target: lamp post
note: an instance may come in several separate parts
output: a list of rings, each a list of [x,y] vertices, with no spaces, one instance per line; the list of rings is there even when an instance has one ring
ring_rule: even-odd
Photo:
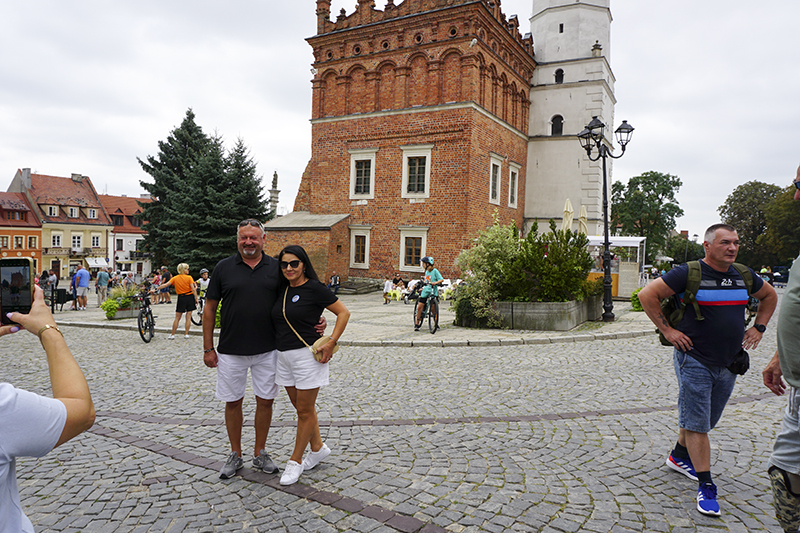
[[[604,310],[603,317],[603,322],[612,322],[616,319],[613,313],[611,265],[609,230],[608,201],[607,173],[606,160],[608,156],[616,160],[624,155],[626,146],[630,141],[634,129],[625,119],[615,132],[617,140],[621,147],[622,152],[619,156],[615,156],[610,153],[604,134],[606,125],[594,115],[592,120],[578,136],[582,146],[585,150],[590,161],[597,161],[602,159],[603,189],[603,194],[604,246],[603,260],[604,270],[603,286],[604,284],[603,306]],[[592,151],[597,147],[597,155],[593,158]]]
[[[687,235],[684,262],[685,263],[687,262],[688,248],[689,240]],[[696,243],[698,236],[698,234],[693,234],[692,241],[694,243]]]

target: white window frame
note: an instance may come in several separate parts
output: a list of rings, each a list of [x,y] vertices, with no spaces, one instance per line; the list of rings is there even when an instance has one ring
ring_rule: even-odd
[[[101,245],[101,235],[97,234],[99,235],[92,234],[91,237],[91,247],[94,248],[99,248]]]
[[[350,256],[349,260],[350,264],[350,268],[359,269],[369,269],[370,247],[370,237],[372,226],[370,225],[349,225],[348,227],[350,231]],[[355,263],[355,246],[356,236],[362,236],[366,237],[365,248],[365,263]]]
[[[400,247],[399,260],[400,270],[423,273],[424,270],[421,264],[409,265],[405,263],[405,245],[406,238],[421,238],[420,258],[425,257],[426,255],[428,227],[414,226],[400,226]]]
[[[12,239],[12,243],[13,249],[19,250],[24,249],[25,249],[25,236],[21,235],[14,235]],[[18,241],[20,244],[20,246],[17,246]]]
[[[502,187],[502,167],[503,159],[500,155],[490,153],[489,176],[488,190],[489,194],[489,204],[500,205],[500,198]],[[492,197],[492,185],[495,180],[497,188],[495,198]],[[496,175],[494,171],[495,166],[497,169]]]
[[[351,157],[350,166],[350,186],[349,197],[351,200],[374,199],[376,162],[376,154],[379,148],[371,148],[367,149],[353,149],[348,151]],[[356,161],[370,161],[371,170],[370,177],[370,193],[355,193],[356,185]]]
[[[83,251],[83,239],[82,241],[83,233],[75,233],[71,235],[71,249],[77,251]],[[78,245],[76,246],[75,244],[77,239]]]
[[[63,235],[60,233],[54,233],[52,234],[51,235],[51,247],[56,248],[60,248],[62,247],[62,243]]]
[[[47,206],[48,212],[48,216],[53,217],[58,216],[58,207],[56,206]]]
[[[27,240],[28,242],[28,248],[31,249],[37,249],[38,247],[38,237],[36,236],[31,236],[29,235]]]
[[[422,145],[400,146],[403,153],[402,168],[402,173],[401,198],[416,199],[425,199],[430,197],[431,190],[430,183],[431,166],[432,166],[431,156],[433,144]],[[408,159],[414,157],[426,157],[425,180],[425,191],[422,193],[408,193]]]
[[[97,219],[97,209],[91,208],[89,208],[88,211],[88,218],[91,219]]]
[[[115,238],[115,251],[124,251],[124,239],[120,238]]]
[[[78,218],[78,208],[76,207],[70,207],[68,208],[69,218]]]
[[[515,163],[509,163],[509,185],[508,206],[511,208],[518,208],[519,190],[519,174],[521,166]],[[515,178],[512,183],[512,176],[515,176]],[[513,202],[512,199],[512,192],[513,194]]]

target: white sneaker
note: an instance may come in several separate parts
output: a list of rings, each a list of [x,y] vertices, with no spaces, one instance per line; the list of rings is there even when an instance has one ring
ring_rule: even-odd
[[[289,460],[285,468],[280,480],[280,485],[289,485],[293,484],[297,482],[304,469],[302,465],[292,460]]]
[[[189,339],[190,337],[190,335],[186,334],[188,335],[184,335],[185,340],[186,339]]]
[[[320,463],[324,459],[330,455],[331,451],[329,447],[324,443],[323,443],[322,447],[316,452],[311,451],[307,455],[303,460],[302,465],[304,470],[308,470],[312,469]]]
[[[175,336],[171,334],[171,335],[168,336],[168,340],[174,340],[175,338]]]

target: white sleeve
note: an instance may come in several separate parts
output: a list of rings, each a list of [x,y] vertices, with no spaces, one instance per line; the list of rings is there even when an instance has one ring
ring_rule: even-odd
[[[24,456],[33,457],[41,457],[53,449],[58,441],[66,423],[67,415],[66,406],[58,400],[41,396],[21,389],[17,389],[6,383],[0,383],[0,453],[11,459]]]

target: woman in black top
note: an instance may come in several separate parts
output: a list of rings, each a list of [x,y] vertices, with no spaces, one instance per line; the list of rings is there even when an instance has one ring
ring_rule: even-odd
[[[320,387],[328,384],[329,366],[337,342],[343,333],[350,315],[349,311],[327,287],[320,282],[304,249],[295,245],[284,248],[278,255],[282,276],[278,297],[272,312],[278,355],[275,384],[284,386],[291,401],[297,411],[298,422],[295,446],[280,481],[283,486],[295,483],[304,470],[311,469],[330,454],[330,449],[322,442],[316,414],[315,403]],[[318,350],[319,362],[309,348],[322,336],[314,329],[324,308],[332,312],[338,317],[330,341]],[[309,443],[312,450],[304,460],[303,455]]]

